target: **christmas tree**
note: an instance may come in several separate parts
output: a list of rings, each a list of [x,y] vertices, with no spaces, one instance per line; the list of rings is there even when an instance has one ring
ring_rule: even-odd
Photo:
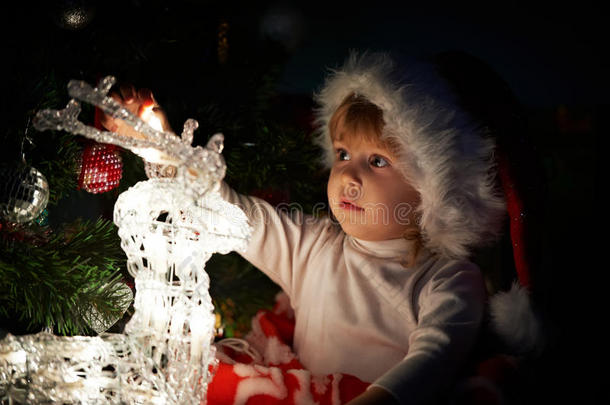
[[[322,176],[315,163],[318,152],[311,142],[307,97],[298,100],[302,109],[286,109],[287,101],[274,90],[289,52],[285,43],[261,33],[256,10],[240,10],[236,13],[215,5],[128,3],[119,14],[113,4],[102,7],[94,2],[58,2],[41,10],[14,9],[15,23],[8,25],[17,41],[9,52],[11,81],[3,84],[11,99],[2,101],[4,118],[1,182],[3,215],[1,224],[0,291],[0,314],[3,333],[35,333],[46,327],[61,335],[91,334],[115,324],[110,330],[119,332],[132,311],[126,308],[126,285],[133,287],[111,214],[118,194],[146,178],[142,159],[125,150],[89,141],[61,131],[37,132],[30,123],[35,113],[45,108],[62,109],[69,98],[65,87],[71,78],[93,83],[110,73],[120,81],[152,89],[156,99],[166,112],[172,128],[179,128],[186,118],[196,118],[200,124],[193,143],[205,146],[210,135],[221,131],[225,136],[226,182],[239,192],[257,195],[275,204],[296,203],[310,213],[315,203],[325,199]],[[212,280],[210,291],[220,320],[217,325],[219,336],[239,336],[248,330],[251,317],[258,309],[271,305],[278,287],[237,254],[214,255],[205,267]],[[47,181],[35,192],[48,195],[48,202],[24,193],[34,180],[24,174],[34,169]],[[86,105],[79,119],[94,124],[96,111]]]

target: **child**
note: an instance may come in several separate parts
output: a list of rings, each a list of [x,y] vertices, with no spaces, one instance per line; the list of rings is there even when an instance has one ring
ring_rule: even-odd
[[[493,143],[483,138],[465,114],[458,111],[436,81],[433,88],[421,77],[400,77],[403,72],[387,54],[352,54],[343,67],[333,72],[317,96],[317,120],[320,130],[318,141],[325,151],[324,160],[330,171],[327,190],[332,219],[281,213],[262,200],[238,194],[223,183],[221,192],[225,199],[243,208],[254,230],[244,257],[274,280],[288,295],[295,313],[294,349],[303,365],[314,374],[347,373],[371,383],[367,391],[349,403],[431,403],[441,398],[451,386],[478,338],[487,295],[479,268],[466,259],[470,248],[491,240],[498,233],[505,212],[503,200],[494,188]],[[122,101],[135,106],[143,100],[130,90],[133,96]]]

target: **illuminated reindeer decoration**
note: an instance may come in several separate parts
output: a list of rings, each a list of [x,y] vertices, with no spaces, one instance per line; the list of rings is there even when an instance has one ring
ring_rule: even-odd
[[[222,156],[223,137],[220,133],[212,136],[206,147],[192,147],[193,132],[199,125],[194,119],[186,120],[181,138],[153,126],[128,111],[107,95],[116,79],[106,76],[96,89],[81,81],[69,81],[68,90],[72,99],[64,110],[44,110],[37,114],[33,124],[39,130],[64,130],[104,143],[114,144],[130,150],[162,169],[169,167],[177,169],[175,177],[150,179],[139,183],[120,195],[115,205],[114,220],[119,229],[121,245],[127,256],[127,269],[135,277],[136,292],[134,304],[135,311],[122,334],[102,334],[97,337],[59,337],[46,333],[19,337],[9,336],[0,343],[0,398],[28,402],[172,403],[197,403],[205,399],[206,388],[215,364],[213,307],[209,293],[209,278],[203,267],[213,253],[244,249],[250,232],[245,215],[239,208],[223,200],[217,191],[227,169]],[[112,117],[121,119],[135,131],[135,136],[99,130],[79,122],[80,104],[75,98],[96,106]]]

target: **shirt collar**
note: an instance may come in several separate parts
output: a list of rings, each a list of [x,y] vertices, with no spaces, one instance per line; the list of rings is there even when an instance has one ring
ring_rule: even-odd
[[[360,239],[347,235],[346,237],[349,243],[356,249],[368,255],[380,258],[395,259],[402,260],[414,250],[416,241],[402,238],[378,241],[369,241]]]

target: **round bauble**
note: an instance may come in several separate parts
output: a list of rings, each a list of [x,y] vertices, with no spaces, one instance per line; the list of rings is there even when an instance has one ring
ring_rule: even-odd
[[[122,177],[122,169],[123,165],[120,153],[117,147],[113,145],[92,142],[87,144],[83,150],[78,170],[79,174],[78,186],[91,193],[102,193],[111,190],[118,186]]]
[[[5,221],[23,224],[29,222],[39,217],[47,205],[49,198],[49,185],[44,175],[35,168],[30,166],[21,166],[13,168],[7,167],[0,168],[0,214]]]
[[[56,0],[52,6],[51,4],[53,19],[56,25],[64,29],[72,31],[77,31],[82,29],[89,25],[95,16],[95,6],[92,1],[82,0]]]

